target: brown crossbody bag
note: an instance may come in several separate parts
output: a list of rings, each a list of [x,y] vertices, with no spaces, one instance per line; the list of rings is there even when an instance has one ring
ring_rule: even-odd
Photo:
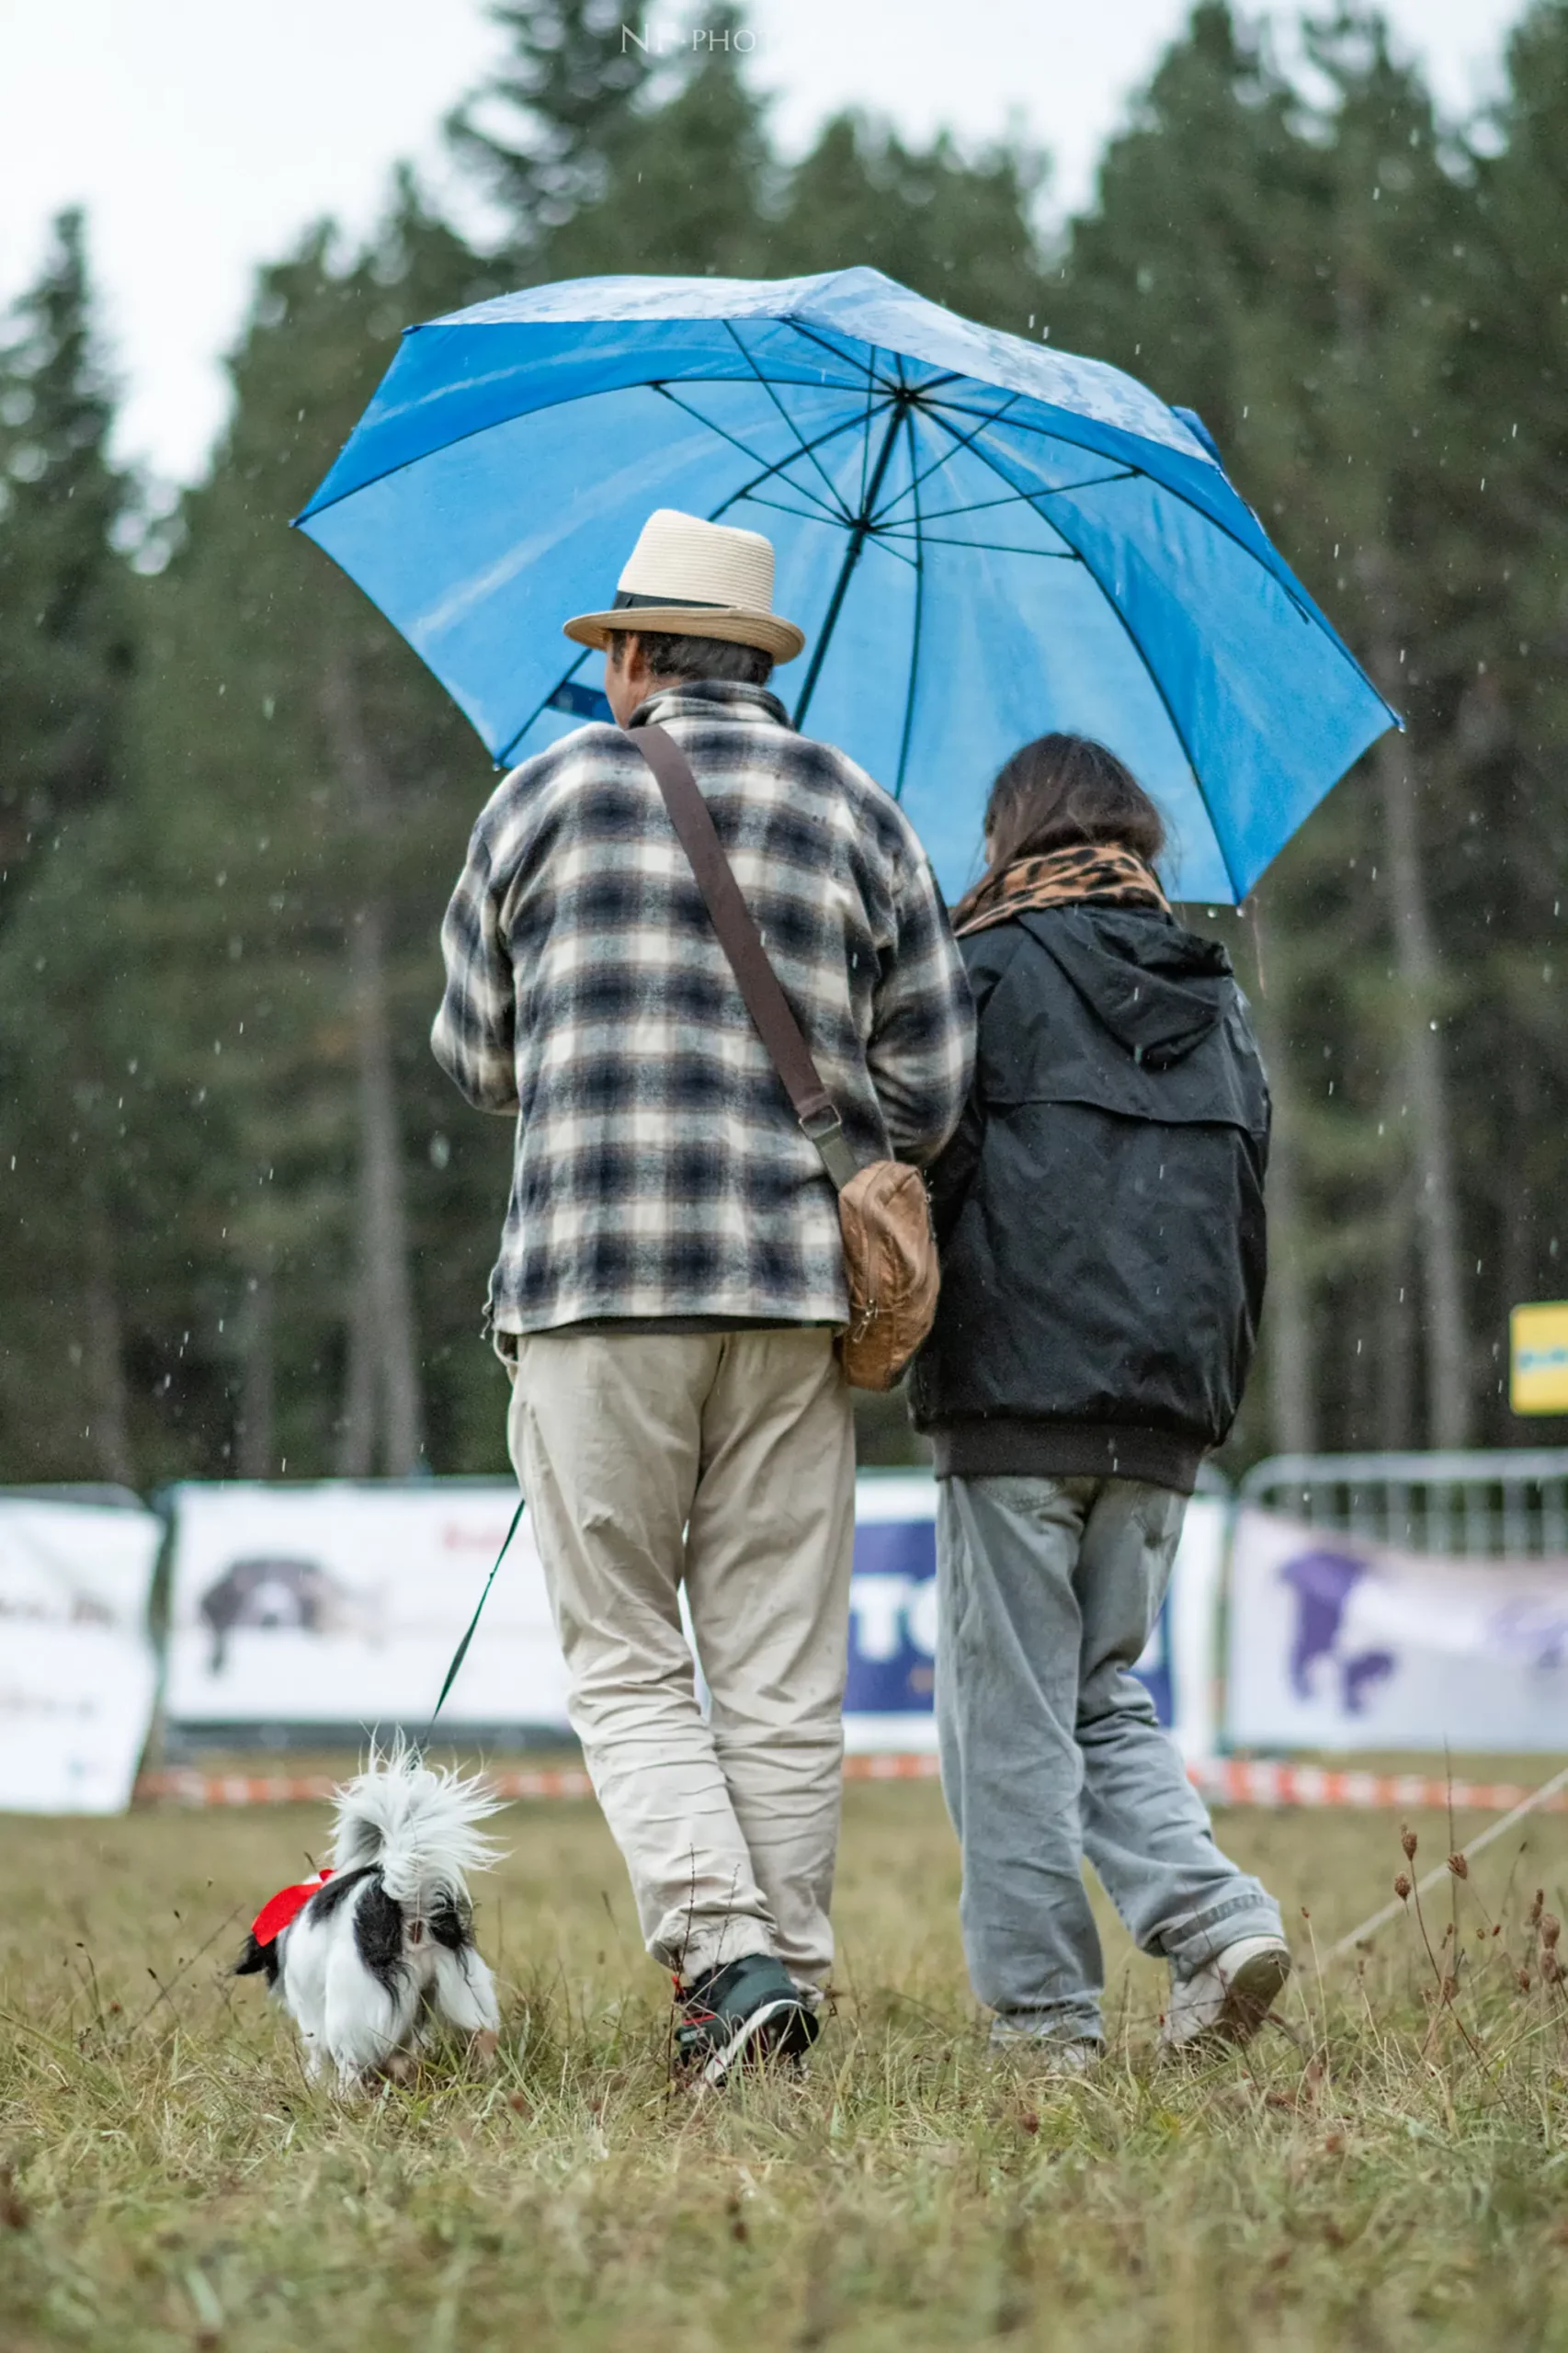
[[[859,1167],[846,1138],[839,1112],[824,1083],[741,892],[688,761],[673,739],[660,725],[649,724],[627,732],[653,775],[749,1014],[784,1086],[802,1131],[815,1147],[837,1194],[850,1318],[840,1343],[841,1361],[850,1385],[879,1392],[892,1389],[931,1327],[938,1290],[937,1260],[925,1184],[917,1169],[894,1160],[877,1160]]]

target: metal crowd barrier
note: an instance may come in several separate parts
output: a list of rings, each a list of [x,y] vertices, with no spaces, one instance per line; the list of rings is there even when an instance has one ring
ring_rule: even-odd
[[[1237,1499],[1321,1527],[1426,1553],[1515,1559],[1568,1554],[1568,1449],[1520,1450],[1279,1456],[1258,1463],[1240,1482]]]

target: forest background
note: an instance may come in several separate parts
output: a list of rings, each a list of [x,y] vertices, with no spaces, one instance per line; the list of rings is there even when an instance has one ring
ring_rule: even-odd
[[[518,284],[612,270],[777,276],[869,262],[972,318],[1115,362],[1203,415],[1237,484],[1406,721],[1332,793],[1239,914],[1188,911],[1230,943],[1262,1028],[1277,1104],[1265,1351],[1224,1466],[1276,1450],[1563,1440],[1568,1422],[1516,1423],[1506,1397],[1509,1306],[1568,1291],[1568,1038],[1562,978],[1568,841],[1568,0],[1536,0],[1512,40],[1502,97],[1478,119],[1448,123],[1374,13],[1309,18],[1296,66],[1220,0],[1199,6],[1104,155],[1093,205],[1052,233],[1040,228],[1045,158],[1023,143],[908,145],[871,117],[832,119],[799,162],[782,162],[723,13],[677,58],[629,46],[613,0],[525,0],[501,8],[509,63],[449,129],[509,225],[501,247],[476,253],[404,172],[362,249],[324,222],[261,275],[233,367],[233,415],[206,479],[165,518],[109,460],[113,363],[95,335],[87,222],[62,216],[46,266],[0,335],[0,1481],[501,1472],[503,1393],[480,1317],[508,1175],[509,1129],[467,1113],[428,1057],[440,914],[493,775],[478,744],[412,654],[335,569],[285,529],[343,442],[405,325]],[[865,1413],[865,1460],[914,1456],[896,1399]]]

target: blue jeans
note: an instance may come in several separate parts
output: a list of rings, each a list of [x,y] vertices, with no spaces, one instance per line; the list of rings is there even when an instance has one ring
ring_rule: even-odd
[[[943,1481],[937,1519],[939,1635],[936,1696],[944,1791],[963,1854],[961,1927],[973,1990],[1007,2026],[1070,2038],[1100,2038],[1103,1955],[1081,1875],[1085,1854],[1139,1948],[1187,1977],[1238,1938],[1281,1933],[1278,1908],[1257,1881],[1242,1873],[1217,1847],[1208,1816],[1131,1666],[1144,1648],[1164,1598],[1185,1512],[1184,1496],[1129,1479],[995,1477]]]

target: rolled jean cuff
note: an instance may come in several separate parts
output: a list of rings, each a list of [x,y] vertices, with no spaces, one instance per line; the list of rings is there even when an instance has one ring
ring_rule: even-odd
[[[1282,1918],[1278,1905],[1257,1881],[1242,1878],[1223,1900],[1180,1922],[1157,1931],[1150,1949],[1165,1956],[1177,1978],[1187,1978],[1214,1961],[1230,1945],[1252,1937],[1282,1938]]]
[[[1104,2044],[1104,2026],[1097,2004],[1078,2001],[1023,2009],[997,2010],[994,2015],[990,2036],[993,2047],[1026,2047],[1030,2044],[1094,2042]]]

